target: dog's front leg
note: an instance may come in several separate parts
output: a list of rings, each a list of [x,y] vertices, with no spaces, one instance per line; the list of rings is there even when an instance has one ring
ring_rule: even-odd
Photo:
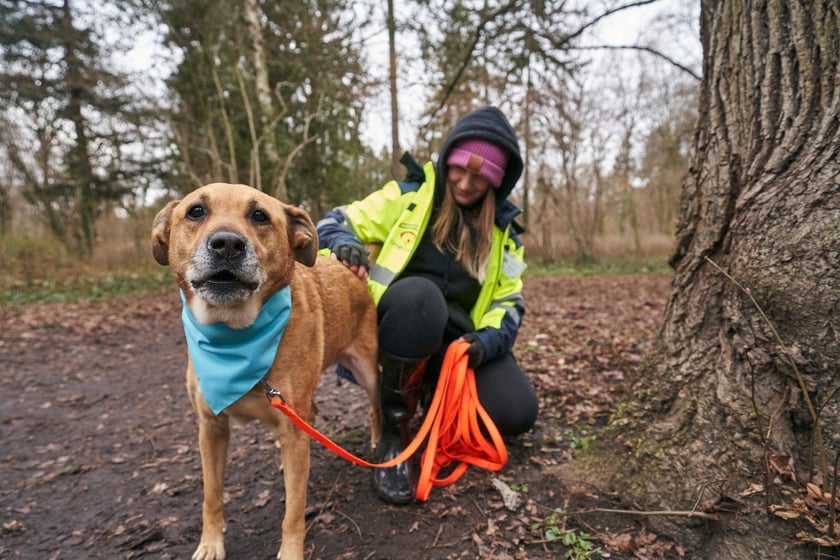
[[[289,425],[286,429],[286,436],[281,447],[281,459],[283,467],[286,497],[285,504],[285,513],[282,525],[282,540],[280,549],[277,556],[278,560],[303,560],[304,556],[305,524],[305,512],[308,480],[310,465],[310,438],[301,431]]]
[[[224,540],[224,532],[226,528],[223,511],[223,491],[226,457],[230,436],[230,426],[226,415],[211,417],[199,415],[199,440],[203,477],[204,497],[202,515],[202,533],[200,542],[192,557],[193,560],[225,560]]]

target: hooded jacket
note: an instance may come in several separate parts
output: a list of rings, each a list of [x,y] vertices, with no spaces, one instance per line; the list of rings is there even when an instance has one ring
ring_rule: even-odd
[[[477,138],[489,141],[505,149],[510,154],[504,177],[494,193],[496,197],[496,212],[486,276],[475,304],[469,313],[475,333],[484,346],[486,360],[491,360],[511,351],[524,313],[521,275],[525,268],[523,247],[517,236],[523,230],[513,220],[521,212],[508,198],[522,172],[523,164],[515,132],[503,113],[495,107],[485,107],[469,113],[455,124],[443,144],[436,164],[428,162],[421,167],[406,153],[401,160],[407,168],[407,176],[403,182],[392,181],[363,199],[329,211],[317,225],[320,247],[327,253],[347,244],[362,248],[367,244],[380,245],[381,249],[369,274],[368,283],[377,305],[387,288],[405,269],[426,229],[435,208],[439,207],[446,187],[447,166],[446,161],[452,148],[463,139]]]
[[[497,107],[486,107],[470,112],[456,123],[442,145],[435,169],[436,175],[440,180],[440,185],[436,193],[436,197],[443,197],[447,167],[446,162],[453,147],[463,140],[470,138],[483,139],[505,149],[510,156],[503,179],[499,187],[494,189],[497,201],[497,217],[502,207],[509,206],[508,212],[514,211],[514,217],[519,214],[519,209],[507,200],[523,171],[523,164],[517,138],[515,132],[502,112]],[[439,198],[435,200],[439,204]]]

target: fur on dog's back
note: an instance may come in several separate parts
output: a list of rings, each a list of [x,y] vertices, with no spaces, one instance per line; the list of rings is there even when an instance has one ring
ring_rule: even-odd
[[[325,336],[326,348],[344,349],[356,339],[359,332],[358,323],[372,321],[371,316],[376,314],[374,303],[365,281],[359,279],[346,267],[337,261],[324,257],[319,257],[312,268],[297,264],[292,282],[293,295],[297,290],[307,290],[311,298],[318,298],[322,303],[325,312],[324,316],[325,324],[323,330]],[[330,324],[331,320],[339,319],[350,318],[354,324]],[[331,365],[337,356],[325,356],[325,366]],[[296,308],[293,301],[293,311],[306,313],[305,309]]]

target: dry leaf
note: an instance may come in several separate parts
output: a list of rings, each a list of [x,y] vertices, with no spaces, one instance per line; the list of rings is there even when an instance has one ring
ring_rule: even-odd
[[[783,519],[795,519],[800,517],[801,512],[795,509],[783,507],[784,506],[771,505],[770,509],[773,514]]]
[[[263,507],[269,502],[270,498],[270,490],[263,490],[259,495],[257,499],[253,502],[256,507]]]
[[[621,551],[629,551],[634,549],[633,536],[628,533],[621,533],[623,534],[611,535],[604,535],[599,538],[608,547]]]
[[[506,508],[511,511],[517,511],[521,505],[522,501],[520,493],[513,490],[505,483],[497,478],[492,479],[492,485],[500,492]]]

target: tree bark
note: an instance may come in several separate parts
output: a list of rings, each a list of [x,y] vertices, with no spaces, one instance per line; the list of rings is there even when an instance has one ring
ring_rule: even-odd
[[[767,512],[769,504],[783,504],[802,489],[807,479],[824,485],[824,457],[831,466],[840,448],[840,406],[838,370],[840,363],[840,196],[840,8],[835,0],[817,0],[810,2],[703,0],[701,7],[701,39],[704,51],[704,73],[689,176],[684,184],[676,240],[673,283],[657,345],[632,382],[625,403],[589,456],[580,463],[630,500],[648,507],[718,512],[722,521],[710,525],[692,518],[665,518],[654,528],[673,537],[693,551],[692,558],[813,558],[814,551],[792,545],[799,531],[819,533],[801,521],[783,521]],[[823,428],[825,454],[813,442],[818,424]],[[626,450],[622,461],[613,460],[620,445]],[[816,424],[808,400],[820,415]]]

